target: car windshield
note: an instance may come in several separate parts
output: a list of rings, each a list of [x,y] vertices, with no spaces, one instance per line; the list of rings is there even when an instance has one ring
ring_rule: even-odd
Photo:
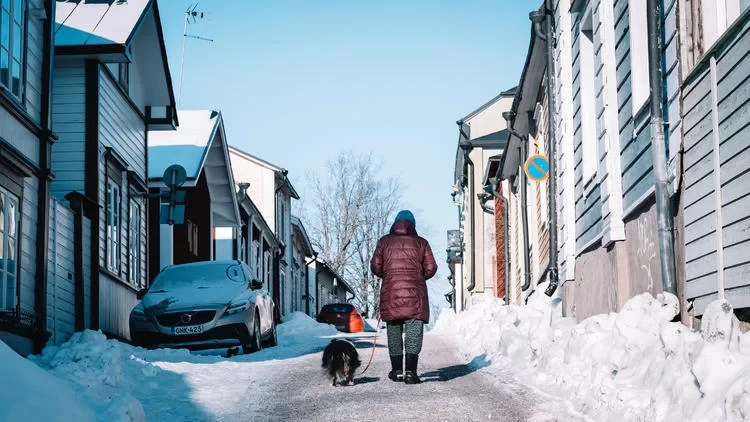
[[[175,266],[164,270],[155,278],[149,292],[166,291],[176,288],[192,287],[199,288],[201,287],[208,288],[225,283],[241,283],[245,281],[241,265],[236,264],[214,263],[205,265],[195,265]]]
[[[322,311],[324,312],[339,313],[348,313],[354,310],[353,306],[349,304],[334,304],[332,305],[325,305]]]

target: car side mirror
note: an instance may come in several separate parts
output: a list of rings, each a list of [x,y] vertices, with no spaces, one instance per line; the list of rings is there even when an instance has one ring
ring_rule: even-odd
[[[139,300],[143,299],[148,290],[147,288],[140,288],[142,289],[138,290],[136,295]]]
[[[257,290],[262,288],[263,286],[263,282],[256,279],[251,279],[250,284],[251,289],[253,290]]]

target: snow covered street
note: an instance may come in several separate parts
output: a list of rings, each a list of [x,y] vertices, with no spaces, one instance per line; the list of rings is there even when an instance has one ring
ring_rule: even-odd
[[[676,307],[675,296],[642,294],[630,300],[620,313],[595,316],[578,323],[555,314],[555,300],[539,294],[525,306],[507,305],[493,298],[475,303],[471,310],[457,315],[448,309],[442,312],[434,327],[426,334],[418,371],[424,382],[418,386],[388,381],[389,363],[384,332],[377,333],[377,345],[371,368],[355,377],[355,387],[332,387],[320,368],[322,350],[332,337],[347,337],[358,347],[363,370],[371,355],[374,330],[357,334],[343,334],[300,313],[289,315],[279,327],[279,346],[226,359],[222,350],[193,353],[183,350],[146,350],[106,338],[101,332],[83,331],[61,346],[48,346],[42,354],[23,359],[0,342],[0,379],[12,381],[0,384],[0,421],[54,420],[59,421],[245,421],[249,420],[360,421],[400,420],[605,421],[750,421],[750,334],[742,333],[730,306],[719,300],[710,305],[699,332],[672,321]]]

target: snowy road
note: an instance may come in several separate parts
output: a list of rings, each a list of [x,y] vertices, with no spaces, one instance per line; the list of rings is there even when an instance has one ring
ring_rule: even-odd
[[[339,421],[381,421],[404,420],[427,421],[472,421],[487,420],[518,421],[533,420],[537,421],[570,420],[580,419],[565,412],[563,404],[549,403],[549,397],[542,398],[517,385],[494,382],[501,375],[486,368],[483,359],[475,359],[472,365],[461,364],[457,356],[455,346],[448,340],[436,335],[426,335],[419,371],[424,383],[417,385],[407,385],[390,381],[386,375],[390,368],[384,332],[380,332],[372,365],[364,374],[355,377],[355,387],[331,387],[320,368],[321,348],[299,357],[252,362],[254,355],[238,356],[221,362],[203,363],[158,363],[162,369],[181,373],[192,390],[189,396],[194,400],[181,405],[194,408],[195,412],[178,411],[187,420],[256,421],[260,420]],[[141,399],[148,420],[164,420],[174,414],[174,406],[180,407],[179,401],[171,400],[150,401]],[[371,354],[373,332],[349,337],[359,349],[364,368]]]

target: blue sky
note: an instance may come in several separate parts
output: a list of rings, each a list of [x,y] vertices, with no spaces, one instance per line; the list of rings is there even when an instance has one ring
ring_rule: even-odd
[[[446,230],[458,227],[457,212],[450,198],[458,131],[454,122],[506,89],[517,85],[527,52],[530,29],[528,12],[539,7],[541,0],[448,1],[266,0],[203,0],[197,9],[208,13],[208,18],[188,26],[188,33],[215,40],[211,43],[188,38],[184,61],[181,109],[219,109],[223,113],[229,143],[289,170],[291,179],[303,198],[306,192],[306,174],[323,168],[325,161],[344,150],[372,154],[382,161],[384,176],[397,176],[402,183],[404,204],[415,211],[419,231],[432,243],[443,280],[448,274],[445,257]],[[177,96],[184,13],[191,1],[171,0],[159,2],[169,61]]]

